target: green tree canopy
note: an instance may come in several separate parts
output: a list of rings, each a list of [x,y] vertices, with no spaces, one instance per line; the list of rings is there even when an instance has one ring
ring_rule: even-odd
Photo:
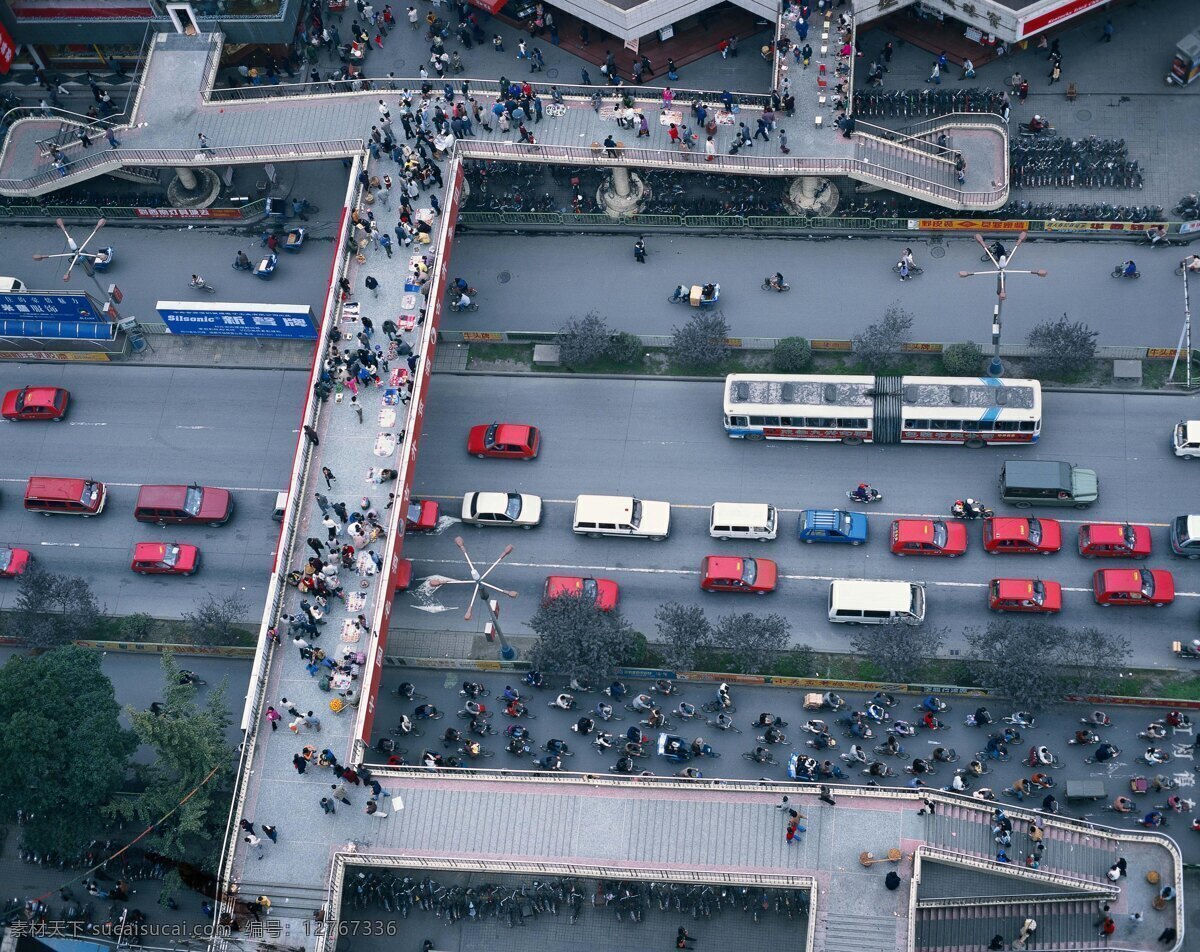
[[[14,609],[8,617],[5,627],[7,633],[23,644],[37,648],[51,648],[66,644],[76,638],[86,638],[92,635],[100,614],[100,607],[87,582],[80,577],[48,572],[34,563],[20,576]]]
[[[159,713],[126,708],[139,741],[154,750],[152,763],[137,768],[144,789],[137,797],[114,804],[110,812],[154,829],[145,845],[171,858],[193,862],[211,871],[215,870],[228,816],[234,757],[224,735],[231,719],[225,703],[225,684],[208,690],[206,703],[202,706],[196,703],[197,687],[179,683],[179,668],[171,654],[163,654],[164,699]]]
[[[71,855],[87,844],[94,834],[98,813],[124,785],[129,759],[137,744],[133,734],[119,726],[120,709],[110,680],[100,669],[101,654],[89,649],[67,645],[37,656],[15,655],[0,670],[0,802],[8,818],[19,808],[34,817],[22,829],[22,841],[32,849]]]
[[[604,611],[597,608],[593,600],[573,595],[563,595],[543,602],[530,621],[530,628],[539,636],[531,652],[531,663],[538,668],[600,683],[619,665],[636,659],[641,640],[618,610]]]

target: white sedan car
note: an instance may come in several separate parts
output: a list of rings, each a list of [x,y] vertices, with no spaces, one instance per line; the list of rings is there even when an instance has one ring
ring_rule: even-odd
[[[541,523],[542,499],[535,495],[516,493],[488,492],[472,492],[464,495],[461,516],[463,522],[480,525],[519,527],[529,529]]]

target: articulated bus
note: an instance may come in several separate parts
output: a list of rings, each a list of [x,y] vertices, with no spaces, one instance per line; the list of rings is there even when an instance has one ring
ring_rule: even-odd
[[[976,447],[992,444],[1034,443],[1040,438],[1042,403],[1038,380],[961,377],[730,374],[724,383],[724,425],[730,438],[824,441],[849,443],[956,443]]]

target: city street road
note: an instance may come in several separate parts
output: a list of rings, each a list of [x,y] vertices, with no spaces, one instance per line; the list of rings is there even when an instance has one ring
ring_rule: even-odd
[[[1104,764],[1086,764],[1083,759],[1096,749],[1069,744],[1089,708],[1065,704],[1052,712],[1036,712],[1036,727],[1021,730],[1022,742],[1010,745],[1010,762],[987,761],[992,772],[969,783],[969,790],[990,787],[1005,805],[1018,805],[1016,799],[1001,793],[1019,777],[1029,778],[1035,770],[1020,763],[1033,745],[1047,745],[1062,766],[1043,771],[1053,776],[1062,814],[1128,830],[1138,829],[1137,820],[1169,795],[1152,793],[1134,798],[1142,813],[1122,816],[1104,808],[1118,795],[1130,793],[1128,777],[1162,775],[1177,783],[1182,797],[1196,799],[1194,729],[1177,730],[1156,744],[1172,754],[1172,762],[1152,770],[1137,761],[1149,744],[1136,735],[1167,711],[1132,707],[1106,710],[1114,725],[1097,733],[1118,747],[1121,755]],[[720,756],[688,760],[708,778],[787,780],[787,760],[794,751],[836,764],[850,782],[865,783],[869,780],[839,758],[853,743],[860,743],[869,757],[888,763],[898,776],[879,780],[884,785],[909,786],[915,778],[903,770],[912,761],[874,754],[874,747],[886,738],[885,728],[875,725],[876,738],[860,742],[846,736],[832,711],[806,712],[802,709],[804,689],[732,685],[733,723],[742,733],[718,730],[705,723],[711,714],[684,721],[669,714],[684,699],[698,708],[715,697],[715,685],[682,683],[679,696],[658,699],[675,732],[689,742],[701,735]],[[618,759],[612,749],[601,753],[570,727],[605,697],[595,693],[576,695],[579,711],[569,712],[547,707],[563,687],[563,680],[549,680],[546,690],[532,691],[514,674],[388,668],[381,687],[374,742],[392,732],[402,713],[412,716],[417,703],[431,703],[445,714],[441,719],[417,722],[424,736],[395,737],[397,745],[406,750],[405,763],[417,763],[426,749],[451,757],[460,745],[442,743],[447,728],[467,729],[467,720],[455,715],[466,704],[458,689],[465,680],[482,682],[491,694],[479,700],[493,715],[490,722],[500,734],[477,739],[492,755],[471,763],[485,769],[534,769],[528,756],[521,759],[507,751],[503,731],[515,722],[503,714],[504,703],[498,699],[508,684],[527,697],[534,719],[525,721],[538,757],[545,757],[544,745],[552,738],[564,740],[574,755],[563,759],[568,771],[606,772]],[[954,765],[938,764],[934,775],[923,778],[930,787],[942,787],[986,745],[988,731],[964,726],[965,717],[982,705],[991,713],[997,731],[1002,717],[1012,713],[1002,700],[946,697],[951,709],[942,717],[946,730],[919,730],[914,737],[898,739],[910,758],[932,759],[934,747],[955,749],[960,760]],[[759,745],[763,730],[751,726],[764,711],[785,720],[785,742],[773,746],[776,765],[757,764],[741,756]],[[1178,840],[1187,862],[1200,862],[1200,836],[1188,830],[1194,811],[1172,814],[1165,832]],[[1063,791],[1067,780],[1100,780],[1104,785],[1106,800],[1068,802]],[[836,749],[818,750],[805,745],[815,736],[802,730],[809,718],[824,719],[837,743]],[[889,717],[916,723],[923,716],[913,709],[922,699],[915,695],[897,695]],[[622,718],[598,725],[618,737],[643,718],[616,702],[613,711]],[[636,763],[659,776],[671,776],[684,767],[653,753]],[[400,682],[409,681],[428,698],[402,702],[393,693]],[[848,710],[864,709],[870,698],[865,694],[844,692]],[[648,682],[628,680],[631,693],[649,693]],[[1023,807],[1037,809],[1046,793],[1025,799]],[[659,731],[642,728],[656,743]],[[387,758],[375,751],[371,762],[382,762]]]
[[[307,381],[306,373],[64,364],[18,365],[0,362],[0,391],[32,383],[65,387],[73,393],[69,412],[64,422],[0,423],[0,542],[29,549],[45,569],[84,576],[107,614],[146,612],[157,617],[178,617],[207,595],[239,594],[248,604],[248,618],[259,618],[280,528],[271,518],[276,493],[285,486],[298,434],[297,423]],[[194,483],[232,489],[236,512],[224,527],[159,527],[133,520],[132,510],[142,483]],[[21,508],[25,485],[31,475],[80,476],[105,481],[109,494],[104,512],[96,518],[44,517]],[[182,541],[200,546],[202,566],[193,577],[139,576],[129,569],[133,544],[138,541]],[[12,607],[16,586],[9,580],[0,584],[0,608]]]
[[[824,650],[846,650],[855,628],[827,621],[827,586],[832,578],[851,576],[928,582],[928,624],[948,628],[947,648],[962,649],[964,628],[987,623],[985,584],[993,577],[1040,577],[1059,581],[1066,589],[1062,624],[1114,626],[1130,637],[1138,665],[1171,666],[1170,640],[1194,632],[1200,603],[1200,563],[1172,557],[1167,544],[1167,522],[1194,504],[1178,490],[1193,479],[1188,463],[1174,458],[1167,444],[1172,424],[1199,411],[1195,398],[1046,393],[1043,433],[1040,444],[1014,449],[917,446],[859,446],[730,440],[721,426],[721,383],[437,375],[433,381],[413,495],[439,499],[446,517],[438,534],[406,538],[404,554],[415,561],[415,576],[468,577],[452,538],[462,533],[476,562],[490,563],[509,542],[516,549],[492,580],[521,593],[517,600],[501,599],[507,633],[525,632],[548,574],[613,578],[621,587],[621,608],[636,629],[653,635],[655,607],[667,600],[703,604],[711,617],[730,612],[778,612],[791,621],[793,640]],[[969,549],[962,559],[900,558],[887,552],[886,540],[893,518],[945,517],[954,498],[977,497],[1007,515],[1037,515],[1063,521],[1064,548],[1055,555],[987,555],[982,551],[980,526],[968,524]],[[1081,558],[1073,546],[1081,522],[1126,520],[1151,523],[1155,550],[1144,566],[1171,569],[1179,592],[1175,603],[1162,610],[1095,606],[1089,584],[1098,563]],[[1072,508],[1020,511],[998,503],[996,483],[1001,463],[1008,458],[1064,460],[1098,470],[1101,500],[1086,513]],[[673,503],[671,536],[666,542],[581,537],[570,531],[574,497],[581,493],[629,494]],[[869,511],[871,539],[862,547],[801,545],[794,536],[798,509],[847,505],[844,492],[865,480],[885,493],[883,504]],[[781,576],[778,591],[760,598],[699,591],[699,564],[706,554],[749,555],[777,560]],[[542,525],[530,532],[459,525],[461,494],[473,490],[519,491],[544,497]],[[768,502],[781,508],[779,538],[772,543],[720,542],[707,534],[708,507],[715,501]],[[543,427],[540,457],[531,463],[475,459],[464,452],[469,425],[495,420],[530,423]],[[423,629],[476,630],[480,622],[464,623],[467,587],[444,588],[436,594],[421,586],[398,597],[392,625]]]
[[[991,269],[990,263],[980,263],[981,249],[971,238],[913,238],[808,240],[650,235],[647,267],[633,262],[633,235],[599,236],[573,235],[569,247],[557,236],[514,236],[469,233],[456,236],[451,269],[480,290],[478,312],[446,315],[442,330],[556,331],[569,319],[595,310],[613,329],[648,335],[668,335],[696,311],[667,301],[677,284],[721,283],[721,309],[734,337],[782,337],[796,334],[817,339],[847,339],[881,317],[886,303],[898,299],[915,317],[910,340],[941,342],[972,340],[988,345],[996,285],[993,277],[958,278],[958,272]],[[1099,332],[1099,344],[1174,347],[1183,323],[1183,283],[1172,273],[1185,252],[1179,248],[1154,249],[1131,242],[1069,241],[1027,241],[1013,258],[1015,269],[1047,269],[1048,277],[1010,276],[1003,315],[1005,344],[1023,344],[1030,328],[1064,313]],[[925,273],[903,283],[891,269],[908,245]],[[1143,276],[1138,280],[1111,279],[1112,267],[1129,258],[1134,258]],[[792,290],[783,294],[761,290],[764,276],[782,271]]]
[[[318,316],[323,305],[330,266],[330,227],[312,222],[303,250],[297,255],[280,253],[276,275],[268,282],[234,270],[230,266],[240,248],[255,262],[262,226],[151,226],[129,222],[110,222],[86,245],[89,252],[108,246],[114,247],[114,262],[109,271],[91,278],[78,266],[67,284],[61,280],[70,259],[56,258],[35,263],[32,253],[55,254],[67,251],[64,236],[54,225],[7,225],[0,232],[0,254],[5,275],[20,278],[29,289],[86,291],[103,304],[109,284],[117,283],[124,295],[120,314],[151,324],[160,321],[154,305],[160,300],[212,303],[276,303],[309,305]],[[211,295],[188,288],[191,274],[198,273],[217,291]],[[83,242],[94,226],[68,225],[68,229],[77,242]]]

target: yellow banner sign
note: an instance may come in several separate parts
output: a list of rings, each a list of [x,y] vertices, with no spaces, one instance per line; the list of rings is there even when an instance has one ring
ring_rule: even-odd
[[[847,352],[851,351],[853,347],[852,341],[836,340],[810,340],[810,345],[813,350]]]
[[[1064,232],[1143,233],[1152,227],[1161,226],[1166,228],[1167,222],[1119,222],[1103,221],[1093,222],[1073,221],[1046,221],[1043,226],[1049,231]]]
[[[982,220],[960,219],[919,219],[916,226],[921,230],[944,231],[981,231],[985,232],[1020,231],[1027,231],[1030,223],[1026,220]]]
[[[80,361],[99,362],[109,361],[110,357],[107,353],[89,352],[62,352],[40,351],[12,351],[10,352],[0,352],[0,359],[6,359],[26,361],[42,360],[47,361]]]
[[[500,342],[504,339],[502,333],[494,332],[462,332],[462,338],[464,342]]]
[[[1183,359],[1186,355],[1186,351],[1182,349],[1170,348],[1147,348],[1145,357],[1148,359],[1175,359],[1177,356]]]
[[[902,352],[919,353],[941,353],[944,345],[939,343],[906,342],[901,345]]]

